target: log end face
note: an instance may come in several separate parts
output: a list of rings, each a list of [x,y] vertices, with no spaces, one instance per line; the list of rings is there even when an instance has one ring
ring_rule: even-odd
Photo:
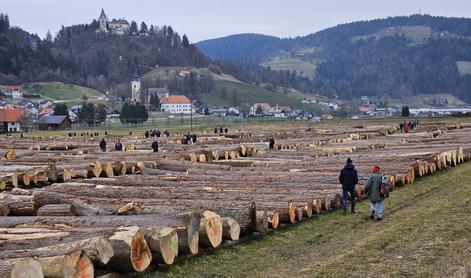
[[[140,229],[134,236],[131,243],[132,250],[131,251],[131,262],[133,269],[137,272],[143,272],[150,264],[152,260],[152,255],[143,234]]]
[[[36,260],[34,259],[28,258],[23,260],[22,260],[15,263],[12,268],[10,273],[10,277],[13,278],[24,278],[22,277],[31,278],[43,278],[44,276],[41,264]]]
[[[271,228],[274,229],[278,228],[280,221],[279,217],[279,213],[275,211],[271,217],[269,219],[269,223],[271,224]]]

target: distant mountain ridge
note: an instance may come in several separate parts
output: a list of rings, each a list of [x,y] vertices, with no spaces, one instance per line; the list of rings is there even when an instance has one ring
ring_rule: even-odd
[[[424,94],[450,93],[471,104],[471,75],[469,74],[471,66],[471,18],[450,18],[425,15],[412,15],[344,24],[302,37],[290,39],[276,39],[264,40],[253,49],[240,49],[233,46],[248,44],[247,40],[255,40],[253,36],[249,38],[243,35],[201,42],[197,45],[204,54],[221,59],[234,60],[234,57],[242,57],[247,61],[270,66],[275,64],[281,70],[293,69],[288,62],[300,64],[312,63],[315,72],[304,76],[313,76],[308,88],[313,92],[329,96],[337,96],[348,99],[364,95],[371,96],[382,96],[386,91],[393,97],[403,97]],[[230,55],[226,55],[223,49],[231,49]]]

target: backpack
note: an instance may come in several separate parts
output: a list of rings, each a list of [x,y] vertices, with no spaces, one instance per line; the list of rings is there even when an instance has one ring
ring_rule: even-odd
[[[382,175],[382,181],[380,187],[380,196],[383,198],[388,198],[389,196],[390,189],[389,180],[387,176]]]

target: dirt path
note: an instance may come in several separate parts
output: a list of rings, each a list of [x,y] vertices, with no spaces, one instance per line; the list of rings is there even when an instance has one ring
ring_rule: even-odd
[[[164,271],[157,272],[154,277],[471,277],[471,162],[463,165],[417,181],[414,185],[395,191],[385,203],[385,219],[379,223],[371,222],[367,216],[369,204],[364,201],[359,204],[357,214],[344,216],[339,212],[331,213],[273,233],[260,239],[256,239],[225,249],[217,250],[203,256],[198,256],[184,260]]]

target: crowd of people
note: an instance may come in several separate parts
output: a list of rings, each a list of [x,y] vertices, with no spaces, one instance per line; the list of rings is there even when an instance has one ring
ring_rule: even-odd
[[[399,126],[402,134],[403,133],[409,133],[407,132],[412,131],[418,127],[419,122],[417,121],[412,121],[408,120],[410,121],[404,121],[399,124]]]
[[[166,129],[162,134],[160,130],[146,130],[144,134],[146,139],[150,137],[155,137],[160,138],[161,136],[164,137],[170,137],[170,134]]]
[[[227,127],[223,128],[224,127],[216,127],[214,128],[214,132],[215,134],[219,133],[221,134],[225,133],[229,133],[227,132],[229,131]]]

